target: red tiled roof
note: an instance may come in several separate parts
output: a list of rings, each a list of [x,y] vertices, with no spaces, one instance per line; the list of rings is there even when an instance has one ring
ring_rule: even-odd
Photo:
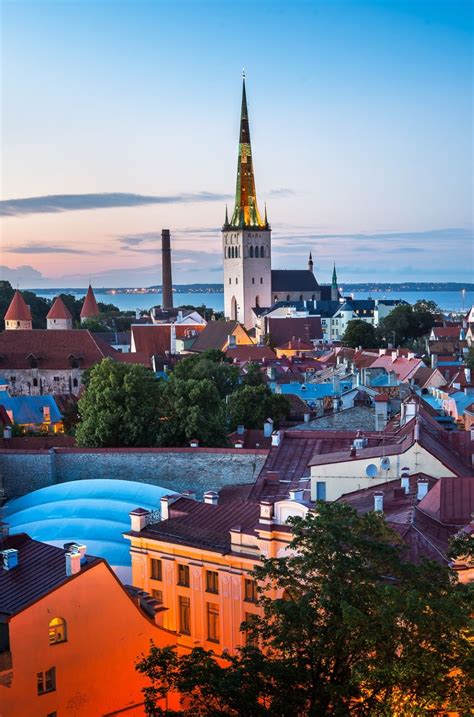
[[[417,507],[421,511],[426,513],[443,524],[463,526],[469,522],[474,511],[474,477],[444,477],[439,479],[437,484],[420,502]]]
[[[436,339],[444,339],[459,338],[461,329],[461,325],[457,326],[433,327],[433,333]]]
[[[132,335],[132,344],[137,352],[145,354],[149,356],[156,355],[165,355],[165,352],[170,352],[171,344],[171,328],[169,324],[158,324],[156,325],[146,325],[140,326],[132,325],[131,329]]]
[[[81,319],[84,318],[92,318],[99,315],[100,311],[96,301],[94,293],[92,289],[91,285],[89,285],[86,296],[83,303],[80,314]]]
[[[40,369],[67,369],[71,367],[71,359],[76,358],[79,363],[79,367],[83,369],[88,368],[99,362],[105,357],[116,358],[118,352],[108,344],[96,337],[90,331],[83,329],[72,329],[63,331],[40,330],[6,331],[0,333],[0,371],[11,369],[27,369],[31,367],[28,357],[32,355],[36,358]]]
[[[33,540],[26,533],[6,537],[0,543],[2,549],[17,549],[19,553],[19,565],[12,570],[0,570],[0,613],[7,615],[14,615],[35,602],[67,581],[78,577],[84,571],[104,562],[102,559],[88,556],[86,565],[80,567],[82,571],[71,577],[66,576],[66,563],[65,556],[66,550]]]
[[[233,335],[236,330],[239,326],[239,322],[235,321],[210,321],[199,335],[193,344],[191,350],[194,352],[201,352],[211,349],[223,350],[226,345],[229,335]],[[245,331],[244,327],[241,328]]]
[[[323,338],[323,334],[321,324],[321,320],[319,316],[310,316],[306,317],[268,318],[268,331],[274,344],[278,346],[295,338],[304,341],[318,340]]]
[[[274,352],[269,346],[249,345],[239,345],[234,347],[229,347],[226,351],[226,357],[229,358],[238,363],[247,362],[260,362],[264,359],[267,360],[272,360],[276,357]]]
[[[72,319],[72,315],[59,295],[55,300],[50,310],[47,315],[46,319]]]
[[[260,507],[256,502],[244,500],[228,501],[221,505],[212,505],[185,498],[180,498],[171,504],[169,510],[170,518],[154,524],[148,525],[139,535],[179,544],[192,546],[222,553],[228,553],[231,547],[230,530],[237,525],[243,528],[252,529],[258,522]]]
[[[408,358],[400,356],[393,360],[391,355],[385,355],[377,357],[371,366],[375,368],[383,368],[388,372],[393,371],[400,382],[406,382],[413,376],[420,367],[424,366],[423,361],[419,358],[408,359]]]
[[[24,300],[22,295],[19,290],[16,290],[4,317],[4,320],[23,321],[31,321],[32,317],[30,309]]]
[[[148,368],[152,367],[151,357],[147,354],[143,352],[118,352],[114,359],[121,363],[132,364],[139,364],[144,366]]]
[[[313,351],[313,345],[304,341],[300,339],[294,339],[293,339],[277,347],[277,350],[290,350]]]
[[[236,430],[228,435],[229,444],[234,445],[237,441],[241,440],[244,448],[259,448],[263,449],[270,448],[271,444],[271,437],[264,437],[264,430],[254,429],[245,429],[243,434],[239,434]]]

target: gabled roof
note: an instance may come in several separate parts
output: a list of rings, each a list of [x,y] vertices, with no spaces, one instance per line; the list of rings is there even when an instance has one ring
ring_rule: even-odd
[[[469,523],[474,510],[474,477],[442,477],[423,499],[418,504],[417,509],[426,513],[436,520],[444,524],[463,526]]]
[[[32,321],[31,310],[24,300],[22,295],[19,290],[16,290],[4,317],[4,321]]]
[[[271,288],[272,292],[307,292],[312,291],[317,292],[319,288],[318,283],[313,273],[309,270],[271,270]]]
[[[238,526],[249,529],[258,523],[260,508],[258,503],[245,500],[228,501],[221,505],[212,505],[185,498],[180,498],[169,506],[169,519],[149,525],[137,535],[152,538],[163,541],[205,549],[225,554],[230,551],[231,545],[230,530],[234,527]]]
[[[90,283],[81,310],[80,315],[81,319],[84,318],[92,318],[99,315],[100,311],[96,301],[94,293],[92,288]]]
[[[44,422],[44,408],[49,408],[51,423],[59,423],[62,419],[62,415],[56,403],[54,396],[50,395],[34,396],[24,395],[14,396],[10,396],[8,391],[0,391],[0,405],[12,414],[14,423],[21,425],[40,424]]]
[[[309,342],[312,340],[320,340],[323,335],[321,324],[320,316],[307,316],[309,317],[268,318],[268,331],[274,344],[279,345],[286,343],[294,338]]]
[[[435,339],[459,339],[462,329],[462,325],[456,326],[434,327],[432,330]]]
[[[253,345],[249,344],[250,345],[240,345],[233,347],[228,347],[226,351],[226,357],[231,359],[237,363],[252,362],[262,362],[262,360],[269,361],[274,360],[276,356],[274,351],[270,347],[266,346]]]
[[[0,620],[16,614],[58,588],[67,581],[78,578],[85,570],[90,569],[104,561],[99,558],[88,556],[86,564],[81,567],[81,571],[73,576],[66,576],[66,563],[65,554],[67,550],[49,545],[32,539],[25,533],[9,536],[0,541],[0,549],[15,549],[19,551],[19,565],[11,570],[0,570]]]
[[[60,296],[58,296],[55,300],[51,308],[46,317],[48,319],[60,319],[71,320],[72,316],[69,310]]]
[[[292,338],[292,339],[277,347],[277,350],[284,350],[309,351],[313,350],[313,344],[304,341],[299,338]]]
[[[227,343],[229,335],[233,335],[236,330],[240,325],[238,321],[210,321],[199,335],[190,349],[194,352],[202,352],[211,349],[223,350]],[[244,332],[245,330],[243,327],[241,327]]]
[[[118,352],[109,345],[96,337],[90,331],[83,329],[73,329],[58,331],[42,330],[5,331],[0,334],[0,370],[5,371],[11,369],[28,369],[32,367],[27,357],[32,356],[37,357],[39,369],[67,369],[71,367],[71,359],[75,357],[79,360],[81,369],[88,368],[99,362],[105,357],[116,358]]]

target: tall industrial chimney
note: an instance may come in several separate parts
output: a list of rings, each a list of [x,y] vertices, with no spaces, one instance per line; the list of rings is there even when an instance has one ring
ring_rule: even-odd
[[[172,281],[171,258],[170,235],[169,229],[162,229],[162,305],[164,309],[173,308]]]

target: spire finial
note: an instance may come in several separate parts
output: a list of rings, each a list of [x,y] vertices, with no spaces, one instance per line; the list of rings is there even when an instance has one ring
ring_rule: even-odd
[[[243,68],[242,71],[242,79],[245,80],[245,76],[246,76],[245,72],[245,68]]]

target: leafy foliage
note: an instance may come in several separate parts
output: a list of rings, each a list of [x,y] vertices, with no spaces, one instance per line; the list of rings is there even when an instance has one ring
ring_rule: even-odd
[[[360,319],[348,321],[346,329],[342,338],[342,343],[346,346],[353,348],[358,348],[359,346],[365,349],[377,348],[379,343],[375,327],[367,322]]]
[[[451,568],[426,561],[417,566],[405,561],[398,536],[389,529],[380,513],[359,514],[345,503],[318,503],[317,510],[303,518],[290,519],[294,535],[286,557],[265,559],[255,571],[261,590],[262,617],[242,626],[255,646],[248,645],[232,657],[223,656],[224,664],[213,664],[212,653],[197,648],[179,658],[172,648],[152,648],[136,667],[152,681],[145,691],[147,715],[253,716],[268,715],[311,717],[320,715],[365,717],[414,716],[441,710],[470,713],[469,674],[472,667],[468,631],[473,589],[458,583]],[[156,700],[172,692],[181,694],[181,707],[163,712]]]
[[[440,310],[436,304],[432,301],[420,300],[414,305],[402,304],[397,306],[385,317],[381,320],[377,329],[377,333],[380,341],[386,343],[392,341],[396,347],[429,334],[435,323],[436,315]]]
[[[85,379],[86,391],[79,401],[80,422],[76,432],[76,439],[79,446],[103,447],[124,446],[156,446],[161,425],[161,398],[162,388],[161,383],[155,379],[152,373],[143,366],[122,364],[108,358],[91,368]]]
[[[262,371],[258,363],[252,362],[246,366],[246,372],[243,377],[243,384],[250,386],[258,386],[264,384],[264,380],[263,376]]]
[[[244,385],[232,394],[229,398],[227,406],[230,430],[235,430],[238,425],[243,425],[247,428],[256,428],[261,429],[266,419],[271,417],[277,427],[283,418],[287,416],[290,410],[289,401],[282,395],[274,394],[264,384],[255,386],[251,385]]]
[[[239,379],[239,369],[230,363],[221,351],[211,349],[200,354],[187,357],[180,361],[175,367],[172,375],[173,379],[186,379],[202,380],[206,379],[213,382],[221,398],[231,393],[236,389]]]

